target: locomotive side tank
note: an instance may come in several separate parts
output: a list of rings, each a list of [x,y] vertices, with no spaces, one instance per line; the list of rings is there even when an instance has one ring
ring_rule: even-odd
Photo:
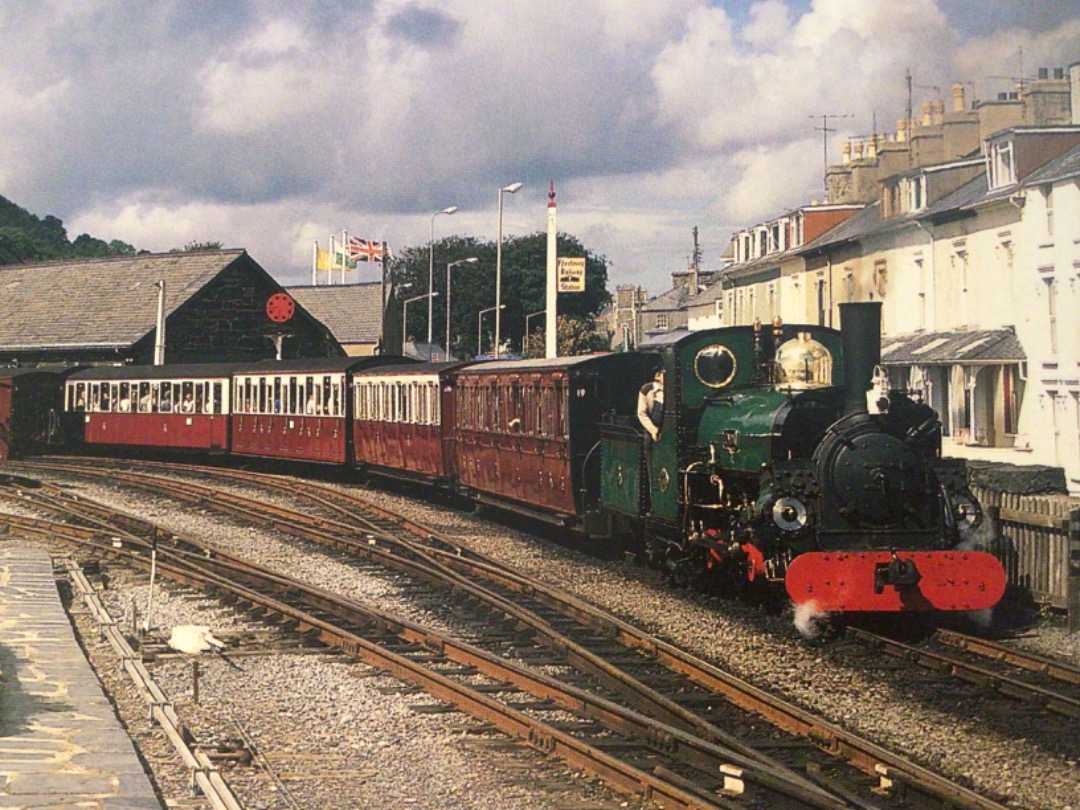
[[[662,429],[655,443],[628,424],[604,427],[603,502],[643,536],[648,555],[680,579],[738,586],[784,583],[791,600],[825,611],[972,610],[993,606],[1004,592],[1005,575],[1000,563],[989,553],[963,549],[981,515],[967,488],[964,462],[940,458],[940,425],[933,410],[899,392],[892,392],[880,367],[880,303],[841,305],[843,332],[817,326],[735,327],[691,333],[657,347],[668,382]],[[637,462],[639,477],[627,473]]]

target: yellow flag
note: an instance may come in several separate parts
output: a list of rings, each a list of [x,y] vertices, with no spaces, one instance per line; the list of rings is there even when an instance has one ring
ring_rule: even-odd
[[[329,271],[331,268],[331,255],[329,251],[318,248],[317,249],[316,269],[320,271]]]

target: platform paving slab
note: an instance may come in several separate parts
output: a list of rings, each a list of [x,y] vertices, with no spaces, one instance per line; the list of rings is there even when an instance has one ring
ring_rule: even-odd
[[[162,806],[128,736],[76,639],[57,592],[50,556],[42,550],[4,544],[0,546],[0,807],[98,808],[102,810],[162,810]]]

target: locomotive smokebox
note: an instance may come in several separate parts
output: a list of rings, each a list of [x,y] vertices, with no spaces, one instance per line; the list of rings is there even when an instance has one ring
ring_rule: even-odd
[[[863,302],[859,303],[844,303],[839,305],[841,322],[845,389],[845,415],[868,411],[866,393],[871,385],[875,368],[881,362],[881,302]]]

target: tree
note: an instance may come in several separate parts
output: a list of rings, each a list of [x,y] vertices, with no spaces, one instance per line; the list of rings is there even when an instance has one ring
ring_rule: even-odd
[[[557,351],[560,356],[573,356],[609,350],[609,341],[596,331],[594,319],[559,315],[557,319],[556,333]],[[526,357],[544,357],[546,352],[546,338],[544,329],[534,329],[528,337]]]
[[[119,240],[108,242],[83,234],[70,243],[62,221],[56,217],[49,215],[41,219],[0,195],[0,264],[33,262],[77,258],[91,258],[118,255],[129,255],[135,253],[135,248]]]
[[[481,311],[495,306],[496,244],[454,235],[435,243],[434,289],[439,295],[433,305],[434,322],[432,331],[438,344],[446,341],[446,276],[448,264],[471,257],[479,259],[476,264],[462,264],[454,267],[451,289],[452,324],[450,353],[459,357],[473,356],[479,351],[490,352],[493,346],[494,330],[494,311],[480,317]],[[502,275],[500,335],[513,352],[522,352],[526,317],[531,314],[530,327],[544,318],[535,314],[544,311],[546,304],[546,233],[539,232],[528,236],[504,239],[502,255]],[[558,315],[589,322],[610,300],[607,285],[608,260],[589,251],[574,237],[560,233],[557,238],[557,252],[560,257],[586,257],[586,290],[581,293],[559,294]],[[389,277],[398,287],[401,301],[428,293],[429,246],[405,248],[390,264]],[[409,323],[405,325],[406,338],[426,338],[428,308],[421,299],[408,307]],[[566,345],[579,346],[580,342],[572,341]]]
[[[181,248],[174,248],[169,251],[171,253],[192,252],[215,251],[219,251],[223,249],[223,243],[218,241],[200,242],[196,240],[191,240]]]

